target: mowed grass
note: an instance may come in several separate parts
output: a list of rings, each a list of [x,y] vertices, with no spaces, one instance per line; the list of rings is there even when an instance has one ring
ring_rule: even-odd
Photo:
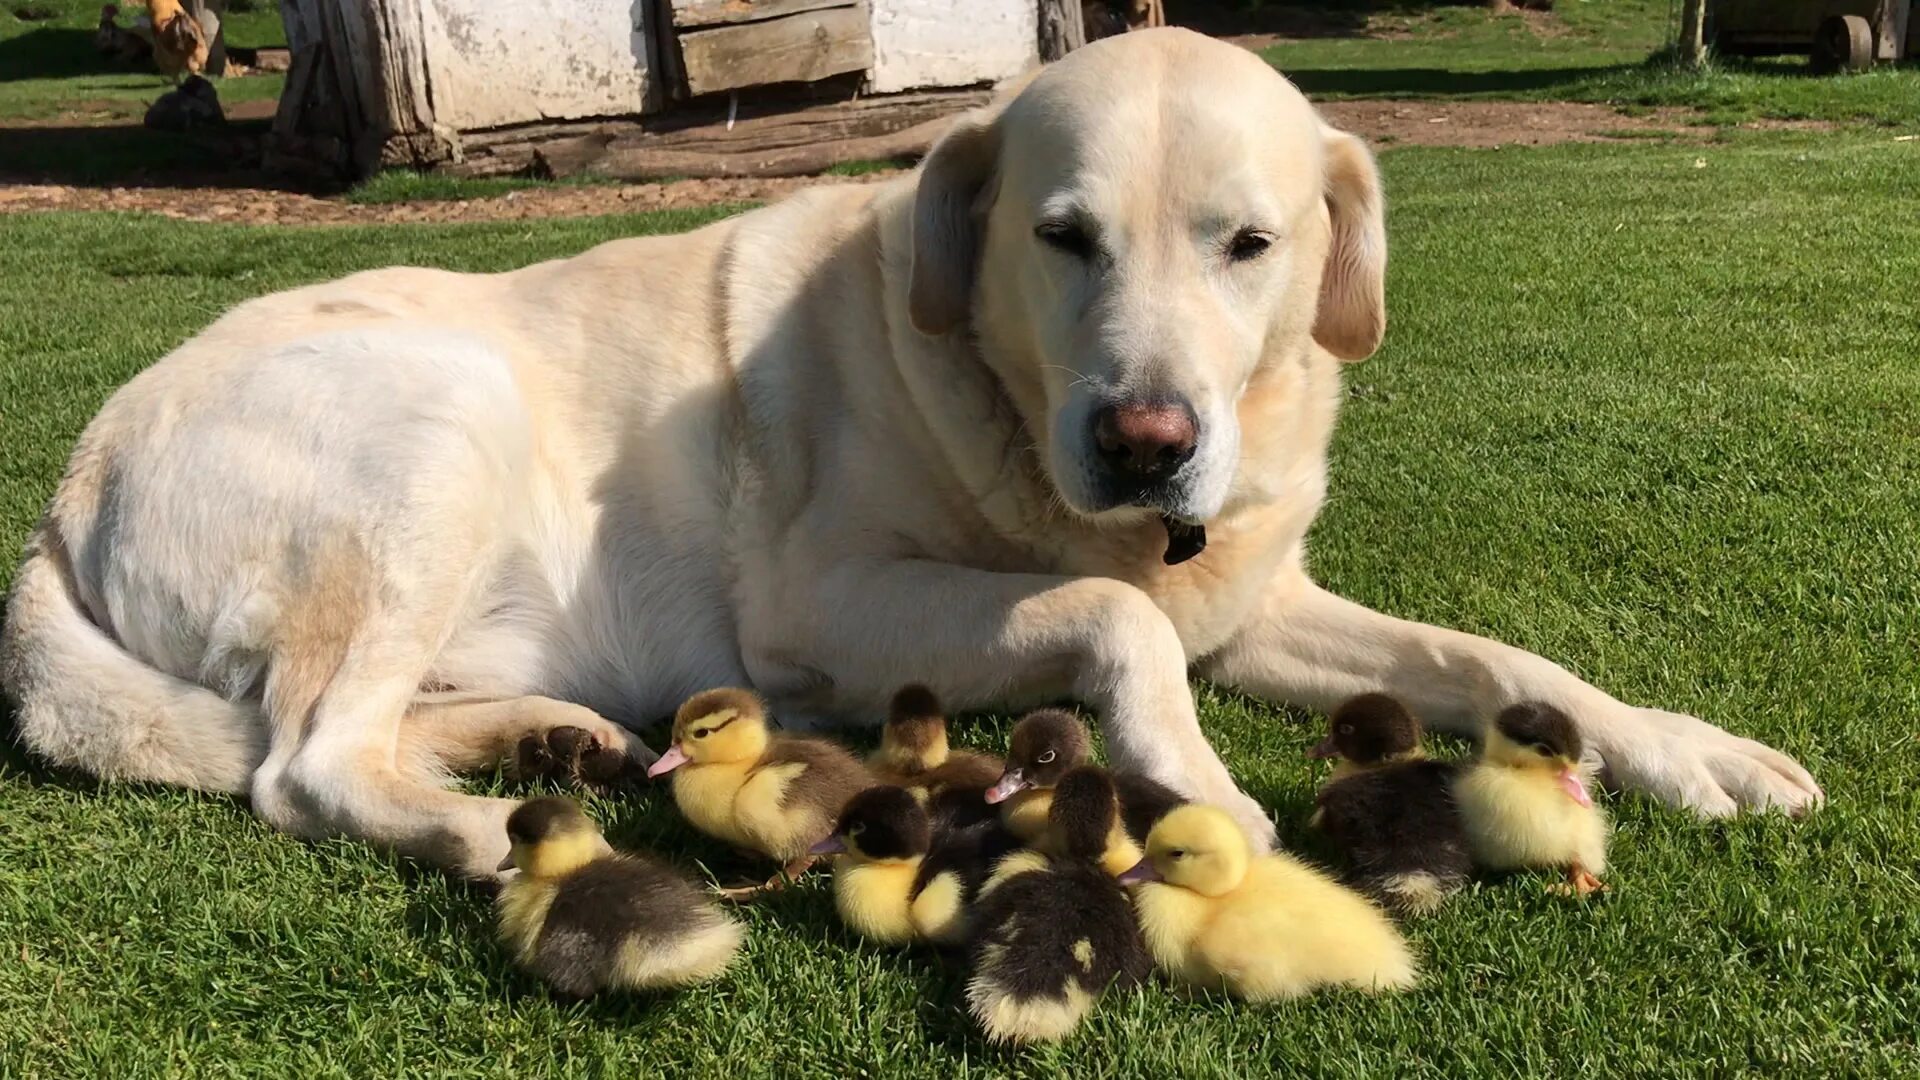
[[[1661,58],[1675,36],[1676,7],[1665,0],[1559,0],[1550,14],[1494,13],[1485,4],[1392,6],[1366,13],[1337,3],[1315,15],[1339,28],[1325,36],[1279,42],[1264,49],[1261,54],[1314,97],[1329,100],[1354,98],[1489,99],[1592,102],[1629,109],[1667,106],[1698,109],[1704,123],[1729,124],[1765,119],[1920,125],[1920,66],[1910,63],[1844,76],[1814,75],[1803,56],[1759,59],[1717,56],[1705,71],[1687,70]]]
[[[1803,822],[1768,815],[1704,824],[1636,797],[1615,798],[1613,893],[1586,905],[1550,898],[1536,875],[1483,884],[1409,931],[1428,964],[1423,988],[1391,999],[1337,993],[1265,1008],[1152,988],[1110,998],[1070,1043],[1023,1053],[987,1047],[959,1013],[960,970],[934,956],[872,949],[837,927],[824,879],[746,913],[752,932],[740,965],[720,983],[673,997],[561,1005],[512,969],[491,939],[486,894],[348,842],[309,844],[273,834],[235,800],[134,785],[103,788],[8,752],[0,762],[0,1031],[0,1075],[973,1076],[1442,1076],[1915,1075],[1920,971],[1920,755],[1914,645],[1919,638],[1920,323],[1912,313],[1920,265],[1919,147],[1876,137],[1772,137],[1713,147],[1570,146],[1529,151],[1391,150],[1392,322],[1386,349],[1352,373],[1334,458],[1334,492],[1311,544],[1316,573],[1338,591],[1389,611],[1493,635],[1564,661],[1627,699],[1692,710],[1796,754],[1825,782],[1832,804]],[[18,545],[55,483],[71,440],[112,388],[240,299],[392,261],[489,271],[578,250],[602,239],[693,224],[681,215],[484,226],[269,230],[102,216],[8,217],[0,253],[0,543]],[[1319,733],[1287,712],[1202,689],[1204,720],[1235,773],[1300,844],[1318,771],[1302,754]],[[731,880],[753,869],[690,835],[660,792],[592,802],[618,843],[652,848]],[[997,745],[1004,720],[963,723],[961,740]]]

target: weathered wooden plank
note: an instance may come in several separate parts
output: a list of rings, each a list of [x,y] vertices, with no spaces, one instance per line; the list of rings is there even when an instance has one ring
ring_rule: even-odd
[[[810,82],[841,73],[864,70],[871,64],[873,52],[866,8],[863,4],[852,7],[808,12],[763,22],[732,25],[678,35],[688,90],[693,95],[782,82]]]
[[[886,134],[768,150],[715,153],[647,146],[612,146],[590,137],[543,146],[535,150],[536,171],[557,178],[585,174],[631,181],[655,181],[670,178],[774,177],[815,175],[838,163],[860,160],[889,159],[922,155],[953,122],[950,116]]]
[[[672,0],[672,24],[678,28],[711,26],[758,21],[810,11],[851,6],[856,0]]]

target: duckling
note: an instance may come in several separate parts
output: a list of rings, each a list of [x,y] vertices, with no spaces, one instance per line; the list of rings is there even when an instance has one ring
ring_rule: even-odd
[[[1562,889],[1583,896],[1605,888],[1598,877],[1605,871],[1609,825],[1603,812],[1593,803],[1581,758],[1584,745],[1575,724],[1563,711],[1543,703],[1521,703],[1501,711],[1487,730],[1479,757],[1462,772],[1452,787],[1476,864],[1495,870],[1566,867],[1569,879]]]
[[[562,996],[587,997],[611,987],[650,989],[685,987],[717,976],[729,965],[742,939],[742,926],[722,914],[694,884],[653,858],[614,852],[591,820],[569,799],[548,796],[523,803],[509,816],[506,827],[512,850],[499,869],[519,868],[498,893],[497,908],[501,935],[522,967],[546,981]]]
[[[1171,810],[1148,835],[1146,857],[1119,880],[1136,886],[1134,901],[1144,936],[1158,965],[1180,980],[1257,1001],[1298,997],[1328,985],[1372,991],[1407,988],[1416,982],[1415,960],[1394,925],[1378,907],[1305,863],[1283,853],[1256,856],[1245,834],[1229,815],[1216,807],[1194,804]]]
[[[826,739],[769,733],[765,703],[756,695],[744,689],[722,688],[699,693],[683,704],[675,717],[670,747],[647,771],[653,777],[671,773],[675,801],[690,823],[702,832],[783,862],[782,871],[762,887],[726,890],[728,897],[741,900],[800,875],[816,860],[809,847],[830,834],[847,802],[874,782],[864,766],[846,750]]]
[[[945,715],[937,697],[925,685],[913,684],[900,689],[893,698],[878,750],[868,760],[868,767],[881,782],[919,789],[934,795],[950,789],[984,790],[994,784],[1004,771],[1004,762],[991,755],[950,749]]]
[[[1452,789],[1458,770],[1452,763],[1426,759],[1420,748],[1421,724],[1396,701],[1386,695],[1370,694],[1349,701],[1333,713],[1329,737],[1312,752],[1315,757],[1336,755],[1341,759],[1333,778],[1320,791],[1313,820],[1347,858],[1349,882],[1396,912],[1421,915],[1435,910],[1471,876],[1473,862]]]
[[[1024,850],[1005,859],[978,900],[966,995],[970,1011],[990,1039],[1018,1043],[1059,1040],[1071,1034],[1108,986],[1134,986],[1151,973],[1152,962],[1123,888],[1095,862],[1115,827],[1116,796],[1110,779],[1100,770],[1075,770],[1061,779],[1050,800],[1050,815],[1066,841],[1066,855],[1052,859]]]
[[[1044,842],[1052,787],[1067,771],[1085,763],[1090,757],[1091,739],[1085,724],[1072,714],[1055,708],[1031,712],[1014,725],[1005,771],[986,793],[986,802],[1001,805],[1001,821],[1028,845]],[[1118,796],[1123,829],[1137,842],[1144,839],[1153,822],[1186,799],[1145,776],[1112,773],[1109,778]]]
[[[885,784],[867,789],[848,803],[833,834],[811,848],[815,855],[837,855],[833,882],[836,905],[843,921],[858,933],[881,944],[898,945],[920,940],[943,946],[959,944],[966,934],[966,911],[993,861],[1017,847],[1017,842],[994,822],[978,827],[937,830],[932,818],[910,790]]]

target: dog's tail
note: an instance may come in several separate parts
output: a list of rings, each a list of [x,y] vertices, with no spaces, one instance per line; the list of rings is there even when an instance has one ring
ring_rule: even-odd
[[[82,770],[105,780],[146,780],[222,792],[245,793],[266,751],[266,721],[256,705],[233,701],[143,663],[101,630],[80,606],[69,558],[50,525],[43,524],[30,540],[7,605],[5,626],[0,629],[0,687],[13,705],[19,741],[53,763]]]

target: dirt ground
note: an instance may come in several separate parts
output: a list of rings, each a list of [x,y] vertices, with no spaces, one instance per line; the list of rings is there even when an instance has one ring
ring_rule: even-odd
[[[486,198],[357,206],[338,196],[319,196],[243,184],[217,187],[99,186],[0,181],[0,213],[50,209],[140,211],[189,220],[287,224],[489,221],[612,214],[774,199],[797,188],[816,184],[870,182],[891,175],[885,172],[854,178],[831,176],[805,178],[690,180],[651,184],[538,187]],[[1336,125],[1363,135],[1382,148],[1410,145],[1475,147],[1528,146],[1654,136],[1705,140],[1714,129],[1697,127],[1695,114],[1681,108],[1629,116],[1599,105],[1557,103],[1388,101],[1327,102],[1321,110]]]

